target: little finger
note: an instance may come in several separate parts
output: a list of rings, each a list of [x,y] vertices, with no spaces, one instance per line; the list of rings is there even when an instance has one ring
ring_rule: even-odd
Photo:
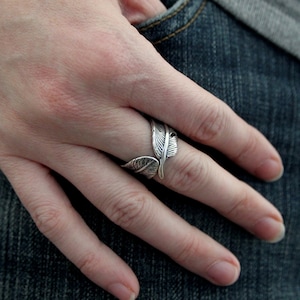
[[[135,275],[126,263],[119,258],[112,250],[102,243],[98,239],[71,205],[66,196],[47,168],[36,163],[22,158],[11,158],[1,162],[1,167],[12,184],[23,204],[29,212],[41,232],[54,243],[59,250],[82,271],[82,273],[95,283],[109,292],[119,299],[124,300],[133,300],[138,295],[139,289],[139,285]]]

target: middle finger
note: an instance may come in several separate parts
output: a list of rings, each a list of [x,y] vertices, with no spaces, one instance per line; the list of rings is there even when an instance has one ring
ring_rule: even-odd
[[[162,181],[157,175],[154,179],[177,192],[201,202],[212,207],[229,219],[243,227],[260,238],[272,242],[279,240],[284,236],[284,227],[281,215],[275,207],[261,195],[248,185],[234,177],[215,162],[207,155],[199,151],[183,141],[179,139],[178,144],[178,153],[173,157],[167,160],[165,164],[165,177]],[[98,149],[108,153],[125,161],[128,161],[136,157],[147,155],[154,156],[152,148],[151,134],[151,130],[149,122],[137,112],[128,108],[121,108],[119,112],[108,118],[113,126],[108,126],[103,130],[84,130],[80,133],[81,141],[84,145]]]

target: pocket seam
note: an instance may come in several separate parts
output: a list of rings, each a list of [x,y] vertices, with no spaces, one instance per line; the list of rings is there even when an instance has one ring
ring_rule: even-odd
[[[204,0],[198,9],[195,13],[193,17],[184,25],[173,32],[163,37],[158,40],[152,42],[153,45],[156,45],[161,43],[175,36],[179,33],[183,31],[189,27],[203,11],[208,1],[209,0]],[[173,16],[183,9],[183,6],[182,8],[180,7],[181,8],[179,11],[179,8],[172,15]],[[182,4],[185,6],[187,5],[187,3],[191,0],[188,0]],[[154,25],[152,24],[148,26],[147,29],[153,27]],[[158,24],[159,24],[161,20],[158,22],[155,23]],[[163,19],[165,20],[168,19],[167,17]]]
[[[208,0],[203,0],[203,1],[200,6],[196,11],[189,21],[182,26],[175,30],[175,31],[171,32],[164,36],[159,38],[156,41],[155,39],[150,42],[154,45],[156,45],[162,43],[166,41],[175,36],[186,29],[192,25],[197,18],[203,11],[205,7],[208,2]],[[170,19],[175,16],[185,8],[191,1],[192,0],[186,0],[174,11],[170,14],[163,17],[163,18],[153,22],[148,25],[143,26],[145,27],[138,28],[139,32],[142,34],[148,30],[149,29],[151,29],[169,19]]]
[[[161,23],[171,18],[177,14],[182,10],[183,10],[186,5],[191,1],[189,0],[187,0],[181,4],[177,9],[170,14],[167,15],[161,19],[158,20],[150,24],[143,27],[139,28],[139,31],[142,32],[152,28]]]

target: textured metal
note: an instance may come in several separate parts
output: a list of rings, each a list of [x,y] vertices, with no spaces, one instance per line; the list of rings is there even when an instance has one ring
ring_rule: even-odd
[[[171,157],[175,156],[178,150],[177,141],[178,140],[176,132],[165,124],[161,124],[153,120],[151,121],[152,139],[152,144],[153,150],[155,157],[149,156],[142,156],[135,158],[131,160],[127,163],[121,166],[132,170],[135,172],[143,175],[150,179],[158,173],[158,175],[162,180],[164,177],[164,165],[167,159]]]
[[[178,149],[177,144],[177,135],[175,131],[171,128],[170,128],[165,124],[161,124],[153,120],[151,121],[152,135],[152,145],[155,156],[159,161],[158,175],[161,179],[164,178],[164,164],[167,159],[171,157],[176,155]]]
[[[142,174],[143,175],[150,179],[155,176],[158,170],[159,166],[159,162],[155,157],[149,156],[140,156],[142,157],[138,157],[131,160],[127,163],[121,166],[131,170],[132,170],[136,173]]]

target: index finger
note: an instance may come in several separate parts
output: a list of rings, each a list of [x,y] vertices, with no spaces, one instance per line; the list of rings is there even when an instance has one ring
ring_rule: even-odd
[[[215,148],[220,151],[250,173],[266,181],[272,181],[280,178],[283,172],[283,167],[281,159],[278,153],[266,138],[257,130],[248,124],[243,120],[227,105],[222,101],[207,91],[179,72],[175,70],[166,62],[162,59],[155,66],[159,65],[159,68],[154,67],[149,71],[151,75],[146,83],[147,88],[143,85],[136,85],[130,99],[127,99],[130,106],[135,108],[170,125],[174,128],[196,141]]]

